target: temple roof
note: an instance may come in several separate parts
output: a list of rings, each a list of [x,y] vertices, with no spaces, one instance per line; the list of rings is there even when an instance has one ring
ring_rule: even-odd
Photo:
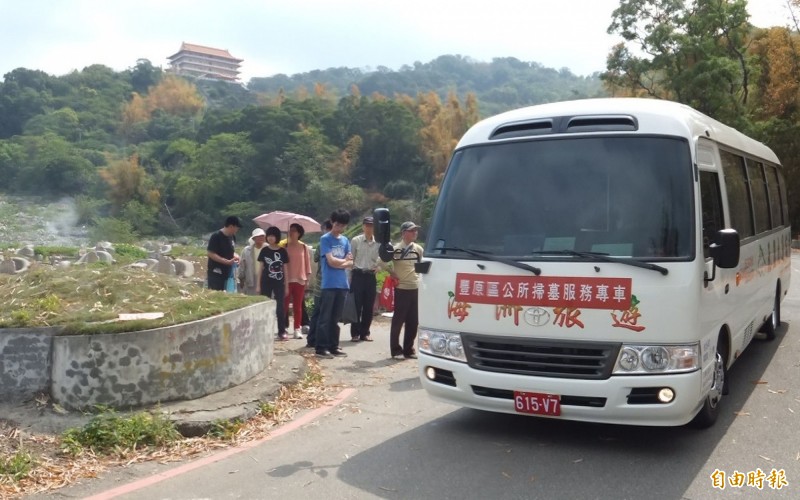
[[[175,54],[167,58],[171,60],[178,57],[183,52],[191,52],[228,59],[237,62],[241,62],[244,60],[233,57],[227,49],[220,49],[182,42],[181,49]]]

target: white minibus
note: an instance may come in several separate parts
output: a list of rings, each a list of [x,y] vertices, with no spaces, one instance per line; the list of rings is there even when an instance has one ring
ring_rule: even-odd
[[[423,387],[437,400],[482,410],[603,423],[670,426],[692,422],[702,428],[715,422],[726,386],[726,371],[757,335],[772,339],[780,322],[780,304],[790,284],[791,237],[786,190],[779,160],[767,146],[687,106],[673,102],[630,98],[607,98],[545,104],[504,113],[477,123],[460,139],[445,174],[420,261],[418,364]]]

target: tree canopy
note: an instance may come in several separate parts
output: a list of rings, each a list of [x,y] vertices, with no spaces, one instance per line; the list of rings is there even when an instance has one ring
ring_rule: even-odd
[[[621,35],[625,42],[613,47],[608,56],[607,69],[601,76],[609,93],[616,96],[642,96],[679,101],[695,108],[762,141],[774,150],[784,165],[788,185],[791,219],[796,227],[800,221],[800,175],[800,147],[795,139],[800,133],[800,115],[798,111],[800,76],[800,34],[797,26],[762,29],[750,25],[746,0],[622,0],[612,16],[608,32]],[[800,0],[790,0],[793,11],[800,6]],[[791,18],[798,20],[795,10]]]
[[[459,55],[445,55],[426,63],[418,62],[395,71],[382,67],[374,71],[340,68],[252,79],[247,86],[219,81],[186,79],[166,72],[144,58],[120,73],[98,64],[59,77],[20,67],[5,75],[0,87],[0,192],[73,197],[80,203],[81,221],[146,235],[213,230],[224,215],[234,213],[246,220],[273,209],[293,210],[323,219],[336,207],[362,212],[387,204],[400,217],[422,220],[429,215],[452,150],[463,133],[482,116],[517,107],[560,100],[609,95],[668,99],[684,102],[765,142],[776,151],[786,167],[793,220],[800,222],[800,126],[800,37],[797,26],[760,29],[749,25],[746,0],[621,0],[607,28],[625,41],[610,50],[605,73],[578,77],[565,68],[558,70],[508,57],[480,63]]]

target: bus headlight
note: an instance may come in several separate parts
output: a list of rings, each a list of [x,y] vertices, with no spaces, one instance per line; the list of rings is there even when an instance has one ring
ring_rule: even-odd
[[[631,372],[635,370],[639,367],[639,353],[635,350],[628,347],[624,347],[621,351],[617,362],[618,366],[626,372]]]
[[[669,352],[664,346],[649,346],[642,353],[642,364],[645,369],[649,371],[663,371],[668,366],[669,360]]]
[[[419,351],[436,356],[463,362],[466,362],[466,358],[460,333],[420,328],[418,334],[418,347]]]
[[[613,374],[624,375],[669,373],[683,373],[698,370],[700,363],[700,350],[699,343],[683,345],[623,345],[618,356],[614,369]]]

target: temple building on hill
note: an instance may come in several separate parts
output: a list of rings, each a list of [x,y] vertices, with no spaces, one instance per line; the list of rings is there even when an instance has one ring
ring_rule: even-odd
[[[219,49],[183,42],[179,51],[168,58],[170,62],[170,70],[179,75],[201,78],[223,80],[237,82],[239,78],[239,67],[243,60],[233,57],[228,50]]]

